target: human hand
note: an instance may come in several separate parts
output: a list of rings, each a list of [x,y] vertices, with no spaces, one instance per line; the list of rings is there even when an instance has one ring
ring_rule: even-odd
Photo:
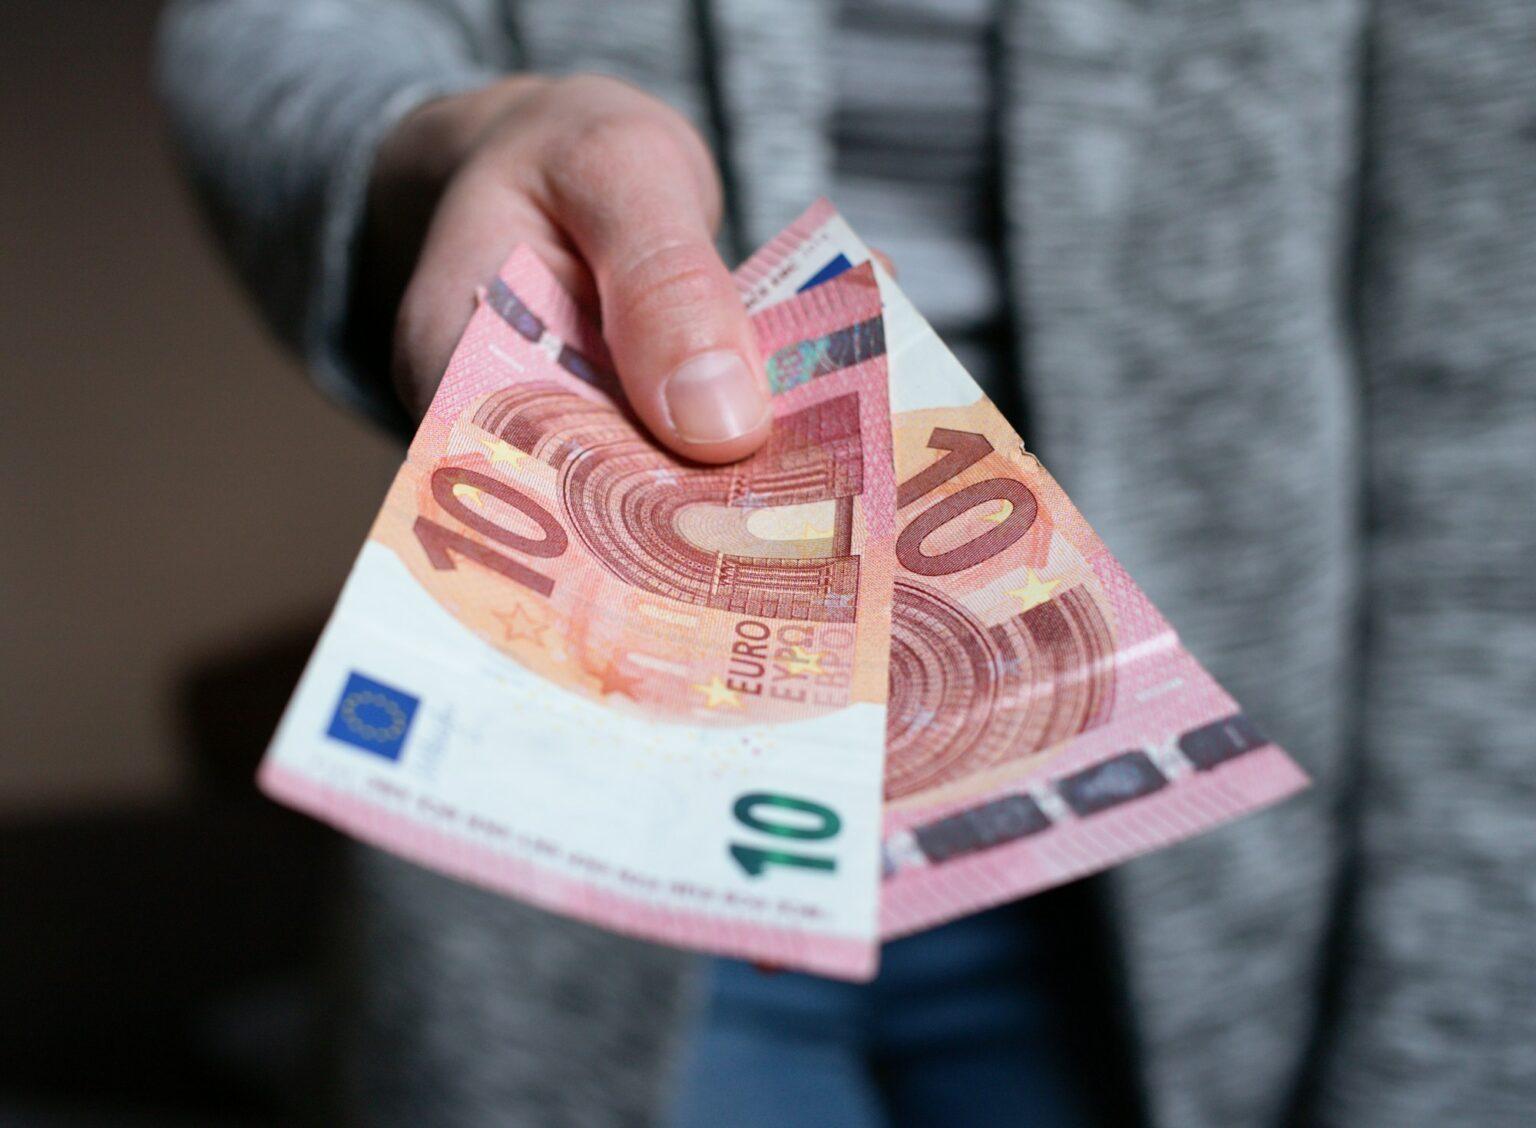
[[[755,451],[767,437],[771,419],[767,387],[752,327],[711,238],[722,211],[719,177],[704,142],[678,113],[632,86],[609,78],[516,76],[477,91],[429,102],[402,121],[382,143],[373,169],[364,242],[363,298],[381,311],[396,308],[392,368],[400,395],[416,416],[425,412],[473,308],[473,293],[491,280],[513,246],[527,242],[578,299],[595,305],[623,387],[635,412],[659,441],[684,457],[711,463],[734,461]]]

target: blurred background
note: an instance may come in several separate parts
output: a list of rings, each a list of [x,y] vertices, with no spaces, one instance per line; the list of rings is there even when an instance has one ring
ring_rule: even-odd
[[[250,782],[257,760],[399,458],[397,447],[321,400],[260,330],[202,231],[175,172],[147,79],[156,0],[7,0],[0,11],[0,333],[7,354],[0,422],[0,596],[5,639],[0,700],[0,1027],[0,1124],[264,1124],[283,1118],[322,1008],[312,972],[327,929],[323,908],[335,842],[322,829],[259,798]]]

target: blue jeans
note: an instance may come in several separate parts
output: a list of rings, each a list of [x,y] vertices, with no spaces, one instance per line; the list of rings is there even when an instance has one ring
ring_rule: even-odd
[[[970,1125],[1076,1128],[1092,1122],[1082,1078],[1062,1049],[1060,1009],[1053,1006],[1041,931],[1023,907],[1014,904],[885,946],[880,975],[868,986],[790,973],[766,974],[736,961],[718,961],[712,966],[705,1008],[687,1051],[673,1119],[674,1128],[779,1128],[787,1124],[866,1128]]]

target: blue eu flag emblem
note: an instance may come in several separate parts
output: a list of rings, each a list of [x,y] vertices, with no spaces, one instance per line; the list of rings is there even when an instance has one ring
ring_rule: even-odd
[[[327,732],[329,737],[393,761],[398,760],[419,702],[417,697],[354,672],[348,677]]]

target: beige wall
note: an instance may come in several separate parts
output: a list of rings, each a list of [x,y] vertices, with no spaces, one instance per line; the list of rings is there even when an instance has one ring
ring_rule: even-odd
[[[334,597],[398,458],[392,444],[323,403],[265,337],[208,242],[172,170],[148,87],[148,48],[156,5],[145,0],[6,0],[0,10],[0,560],[0,816],[174,795],[181,777],[171,696],[174,681],[197,656],[314,615]]]

